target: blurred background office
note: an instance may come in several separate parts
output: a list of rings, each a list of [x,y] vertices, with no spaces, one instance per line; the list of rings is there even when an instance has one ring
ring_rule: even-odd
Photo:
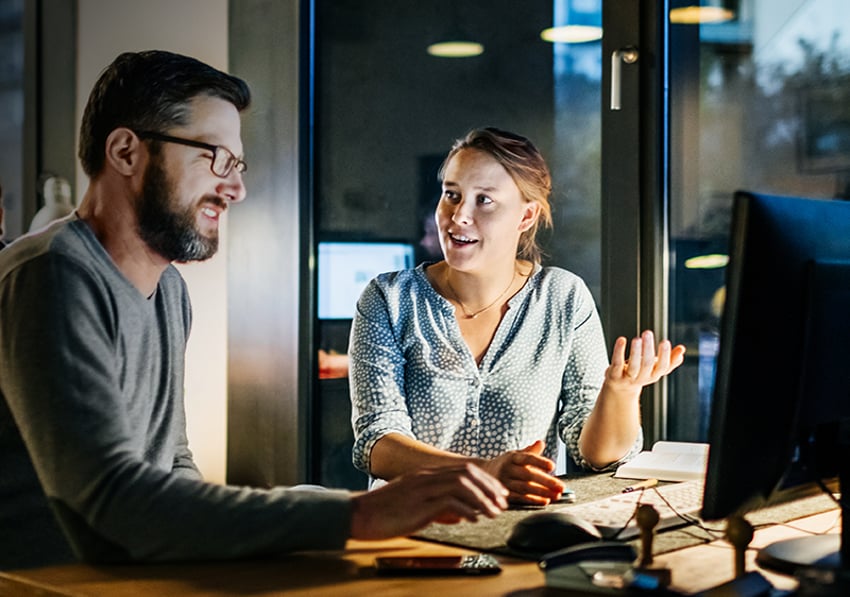
[[[190,53],[245,77],[255,90],[255,105],[243,122],[249,199],[228,214],[223,251],[211,263],[184,268],[197,311],[188,370],[190,438],[211,477],[258,484],[308,481],[352,487],[365,486],[365,479],[351,467],[348,391],[345,376],[321,375],[317,354],[344,355],[352,309],[360,287],[377,271],[436,257],[428,226],[439,189],[435,171],[452,140],[474,126],[495,125],[525,134],[537,143],[553,170],[555,229],[544,239],[548,262],[581,274],[597,298],[608,338],[650,327],[688,346],[688,362],[664,385],[645,394],[643,408],[647,438],[705,441],[722,302],[731,201],[736,189],[847,200],[850,195],[850,18],[844,0],[435,0],[426,3],[391,0],[154,0],[141,6],[127,0],[0,0],[0,177],[7,188],[7,240],[21,235],[42,204],[36,189],[39,173],[52,172],[69,180],[76,198],[85,186],[73,155],[79,108],[96,74],[119,50],[159,47]]]
[[[4,240],[5,231],[4,224],[4,214],[3,193],[2,184],[0,181],[0,249],[4,248],[6,244]]]

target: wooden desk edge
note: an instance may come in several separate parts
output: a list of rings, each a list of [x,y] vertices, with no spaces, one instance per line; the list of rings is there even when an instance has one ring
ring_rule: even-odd
[[[344,552],[302,552],[277,559],[175,564],[98,567],[81,564],[16,571],[0,572],[0,597],[105,597],[157,595],[225,595],[244,593],[259,597],[281,595],[328,595],[374,597],[381,594],[403,595],[467,593],[497,595],[545,595],[545,576],[535,562],[497,556],[503,567],[502,574],[486,577],[383,578],[370,571],[375,557],[381,555],[436,555],[471,553],[472,550],[407,538],[382,541],[349,541]],[[672,568],[673,588],[688,593],[695,593],[732,579],[734,569],[734,552],[730,545],[718,540],[654,557],[657,563]],[[813,533],[834,532],[840,517],[838,509],[757,530],[752,546],[756,548],[774,540],[807,534],[802,529]],[[779,589],[791,589],[797,585],[793,579],[760,569],[754,564],[755,548],[747,552],[747,570],[760,570]]]

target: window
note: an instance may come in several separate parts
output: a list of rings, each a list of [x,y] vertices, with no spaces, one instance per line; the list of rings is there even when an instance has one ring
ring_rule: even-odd
[[[3,188],[4,224],[6,241],[12,240],[24,232],[23,192],[24,84],[24,43],[23,20],[23,0],[0,0],[0,116],[0,179],[0,184]]]
[[[850,200],[850,36],[850,16],[843,1],[827,0],[758,2],[742,0],[724,4],[730,10],[726,19],[716,23],[678,24],[671,17],[669,60],[671,89],[670,298],[671,336],[688,344],[689,355],[685,370],[671,379],[668,430],[672,439],[705,441],[718,339],[718,326],[723,304],[724,264],[733,192],[739,189],[768,193]]]

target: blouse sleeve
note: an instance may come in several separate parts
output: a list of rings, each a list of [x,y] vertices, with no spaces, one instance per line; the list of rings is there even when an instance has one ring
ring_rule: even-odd
[[[596,402],[609,363],[603,330],[594,302],[588,289],[582,284],[580,296],[575,299],[575,312],[573,335],[569,359],[564,373],[558,424],[559,435],[566,445],[568,455],[583,469],[599,471],[616,469],[620,464],[633,458],[643,447],[643,434],[641,429],[634,444],[623,458],[601,469],[592,466],[581,453],[579,446],[579,438],[584,425]]]
[[[398,433],[414,438],[404,388],[405,358],[393,330],[386,297],[374,279],[360,296],[352,326],[349,347],[350,364],[349,375],[352,410],[352,423],[355,439],[352,458],[357,469],[370,473],[370,457],[373,446],[381,438],[390,433]]]

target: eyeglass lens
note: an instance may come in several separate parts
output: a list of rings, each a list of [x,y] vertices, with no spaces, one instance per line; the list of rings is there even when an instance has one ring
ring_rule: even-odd
[[[227,149],[221,146],[217,146],[215,150],[212,166],[213,171],[217,176],[226,177],[234,167],[241,173],[245,171],[246,167],[245,162],[237,158]]]

